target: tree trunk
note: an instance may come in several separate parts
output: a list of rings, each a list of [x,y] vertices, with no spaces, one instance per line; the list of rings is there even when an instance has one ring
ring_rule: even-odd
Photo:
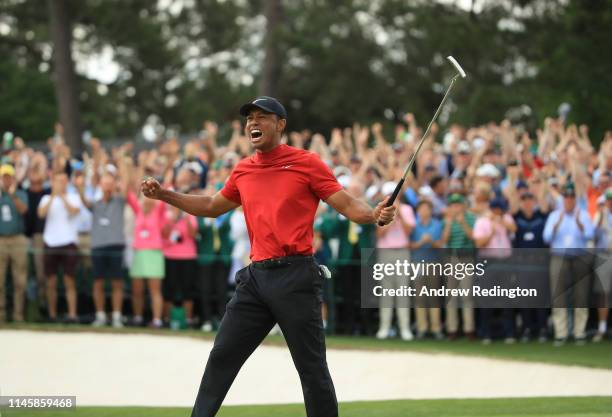
[[[54,72],[54,83],[59,111],[60,121],[64,128],[64,136],[66,143],[70,148],[73,155],[80,155],[82,151],[82,130],[78,86],[71,52],[72,32],[72,27],[69,16],[67,0],[48,0],[50,33],[53,46]]]
[[[275,97],[279,94],[278,87],[278,81],[281,71],[279,45],[279,34],[282,22],[282,5],[281,0],[265,0],[266,32],[264,42],[265,54],[259,89],[260,95],[266,95]]]

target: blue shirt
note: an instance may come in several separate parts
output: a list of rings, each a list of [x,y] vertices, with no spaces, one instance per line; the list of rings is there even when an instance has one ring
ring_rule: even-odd
[[[589,240],[593,239],[595,229],[586,210],[578,209],[579,219],[583,226],[583,231],[580,230],[577,224],[575,211],[571,214],[565,213],[565,210],[555,210],[550,214],[545,226],[543,236],[546,243],[550,244],[551,252],[557,254],[577,254],[581,251],[566,250],[578,248],[585,249]],[[553,237],[553,230],[560,217],[563,213],[563,219],[557,231]]]
[[[425,224],[417,217],[416,225],[411,234],[411,242],[418,242],[424,235],[429,234],[432,240],[434,241],[441,240],[443,229],[442,221],[434,218],[431,218],[428,224]],[[413,258],[419,260],[430,260],[434,258],[436,249],[429,243],[411,251]]]

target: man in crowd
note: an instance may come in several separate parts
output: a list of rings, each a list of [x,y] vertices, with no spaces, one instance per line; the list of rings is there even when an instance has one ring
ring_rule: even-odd
[[[15,170],[13,166],[6,164],[0,167],[1,190],[0,195],[0,324],[6,320],[5,297],[5,283],[7,267],[10,261],[12,274],[13,290],[13,308],[12,317],[14,322],[24,322],[24,306],[27,277],[27,241],[24,234],[24,215],[28,209],[26,192],[17,189],[17,184],[15,178]]]
[[[57,277],[61,270],[65,288],[68,311],[66,322],[71,323],[78,323],[77,310],[77,291],[75,277],[76,267],[79,261],[77,244],[78,240],[78,218],[82,205],[80,197],[76,194],[67,194],[68,177],[64,171],[56,171],[52,178],[52,189],[50,195],[46,195],[41,199],[38,209],[38,216],[46,219],[43,237],[45,245],[45,271],[48,275],[47,288],[47,299],[49,319],[57,322]]]
[[[85,184],[82,176],[75,182],[82,202],[92,212],[91,251],[94,281],[93,290],[93,296],[96,314],[93,326],[98,327],[107,325],[104,284],[106,279],[111,280],[112,292],[112,326],[118,328],[123,326],[121,314],[123,301],[123,279],[124,275],[123,262],[123,252],[125,247],[124,226],[124,210],[126,201],[127,183],[123,181],[119,190],[115,176],[108,171],[101,176],[100,181],[101,198],[95,201],[90,201],[85,195]]]
[[[450,263],[469,263],[474,261],[474,245],[473,230],[476,219],[474,215],[466,209],[464,196],[455,192],[448,197],[448,207],[445,213],[443,235],[442,240],[450,251]],[[462,323],[464,335],[471,340],[475,340],[475,326],[473,298],[469,297],[451,297],[447,300],[446,317],[446,326],[449,340],[454,340],[458,337],[459,323],[458,307],[462,306]],[[461,280],[448,278],[448,288],[472,288],[472,279],[467,277]]]
[[[576,193],[573,183],[567,183],[563,189],[563,207],[552,212],[548,218],[543,233],[544,241],[550,245],[551,249],[550,272],[550,283],[553,300],[552,314],[555,342],[555,346],[560,346],[564,344],[569,336],[567,291],[571,288],[573,295],[573,336],[577,345],[583,345],[586,340],[586,327],[588,316],[588,300],[590,289],[590,277],[592,265],[592,259],[589,253],[585,251],[589,240],[594,237],[594,227],[585,209],[580,209],[576,204]]]

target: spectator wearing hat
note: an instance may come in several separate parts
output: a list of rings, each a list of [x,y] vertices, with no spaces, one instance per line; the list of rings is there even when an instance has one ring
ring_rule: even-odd
[[[0,323],[6,321],[5,292],[5,285],[7,266],[10,262],[12,271],[13,289],[13,308],[12,317],[14,322],[22,322],[24,318],[24,310],[25,292],[27,281],[27,241],[24,234],[24,216],[28,209],[27,195],[23,190],[18,190],[15,178],[15,168],[11,165],[5,164],[0,167],[1,192],[0,197]]]
[[[529,266],[520,276],[518,280],[526,282],[530,285],[539,284],[540,274],[539,269],[546,264],[546,272],[548,277],[548,250],[548,246],[543,237],[544,228],[549,214],[546,210],[546,198],[541,199],[542,203],[538,206],[536,196],[526,188],[518,197],[512,193],[511,206],[515,206],[514,218],[517,228],[513,240],[513,247],[519,249],[513,252],[513,258],[522,265]],[[523,329],[522,340],[527,341],[532,338],[538,338],[540,342],[546,341],[547,333],[547,309],[541,308],[524,308],[520,311],[522,319]],[[548,291],[548,283],[542,290]],[[518,203],[514,203],[515,199],[518,199]]]
[[[338,285],[337,289],[341,292],[342,302],[337,304],[339,309],[339,326],[345,334],[370,334],[371,321],[369,311],[360,308],[361,298],[359,281],[361,275],[360,264],[362,248],[373,248],[376,243],[375,226],[368,224],[361,225],[349,220],[337,212],[335,221],[334,236],[339,239],[337,264],[338,268]],[[346,188],[347,192],[356,198],[364,199],[364,187],[359,181],[351,180]]]
[[[100,191],[97,186],[92,180],[96,181],[99,173],[96,172],[91,178],[87,177],[86,166],[84,162],[76,160],[69,164],[71,171],[69,176],[72,180],[67,187],[67,193],[81,197],[82,194],[90,201],[97,201],[101,196]],[[92,266],[91,251],[91,233],[93,225],[93,214],[86,205],[82,204],[77,219],[78,243],[80,267],[86,270],[91,270]],[[104,168],[107,173],[116,174],[116,168],[109,164]],[[80,185],[76,184],[83,184],[84,189],[83,194],[79,190]]]
[[[488,212],[477,219],[473,231],[473,235],[476,247],[479,248],[478,256],[481,262],[487,262],[489,267],[496,265],[504,269],[508,268],[502,261],[510,258],[512,254],[511,235],[516,232],[516,225],[511,215],[506,212],[507,206],[505,201],[501,198],[494,198],[490,203]],[[506,343],[511,343],[515,342],[514,310],[507,308],[502,309],[503,333]],[[491,329],[491,319],[494,309],[490,308],[480,308],[482,343],[489,344],[492,338]],[[494,278],[507,277],[503,270],[496,273]]]
[[[77,294],[75,278],[76,268],[79,260],[78,253],[78,216],[81,211],[82,205],[80,197],[76,194],[67,192],[68,176],[64,171],[57,171],[53,174],[51,194],[43,196],[38,207],[38,216],[46,219],[43,237],[45,245],[44,267],[48,277],[47,286],[47,299],[49,318],[52,322],[57,320],[57,278],[61,269],[65,289],[68,308],[67,323],[78,323],[77,310]]]
[[[398,214],[394,221],[387,225],[376,229],[377,262],[383,264],[392,264],[399,260],[410,259],[410,236],[415,225],[415,217],[412,207],[401,202]],[[411,341],[414,337],[410,329],[410,301],[408,297],[380,297],[379,328],[376,336],[379,340],[389,338],[393,316],[393,309],[395,306],[400,336],[404,341]],[[399,288],[410,285],[410,279],[405,276],[386,276],[382,283],[384,288]],[[387,181],[382,188],[382,196],[391,196],[397,184]]]
[[[112,326],[116,328],[123,327],[122,319],[123,289],[123,252],[125,248],[124,225],[124,210],[126,201],[127,185],[127,173],[123,172],[123,180],[118,185],[114,175],[106,173],[101,176],[100,181],[101,198],[91,202],[85,195],[85,186],[83,177],[78,178],[75,182],[83,204],[92,212],[91,253],[94,280],[93,287],[93,297],[97,316],[92,324],[96,328],[107,324],[105,305],[105,299],[104,284],[107,279],[111,281],[112,291]]]
[[[563,189],[563,207],[552,212],[548,218],[543,233],[544,241],[550,245],[551,249],[550,272],[550,283],[553,309],[552,314],[555,342],[555,347],[564,344],[569,334],[568,324],[567,297],[567,289],[571,287],[573,295],[571,302],[573,306],[573,336],[577,344],[584,344],[586,335],[585,331],[588,317],[588,310],[587,306],[590,289],[591,258],[585,251],[589,241],[594,237],[594,227],[586,210],[577,207],[575,189],[572,183],[567,183]]]
[[[597,332],[593,339],[594,342],[600,342],[607,334],[607,325],[609,310],[610,296],[612,292],[612,186],[606,190],[599,204],[599,208],[594,221],[596,229],[595,242],[596,254],[595,269],[595,293],[599,307],[598,310],[598,327]]]
[[[448,207],[445,213],[442,240],[450,251],[450,263],[468,263],[474,261],[474,251],[473,230],[476,219],[473,213],[466,209],[464,196],[455,192],[448,197]],[[458,310],[460,306],[462,310],[462,326],[464,334],[471,340],[475,339],[474,305],[472,297],[450,297],[446,302],[446,327],[449,340],[456,340],[460,325]],[[471,289],[472,281],[469,277],[461,280],[450,278],[447,283],[449,288]]]
[[[50,188],[46,183],[47,176],[46,167],[46,159],[42,152],[34,155],[30,163],[27,180],[28,184],[27,193],[28,209],[24,216],[25,226],[25,234],[30,240],[30,251],[32,252],[34,264],[34,273],[36,278],[37,296],[37,301],[40,308],[46,306],[46,277],[44,269],[44,247],[43,234],[45,223],[44,219],[40,218],[37,213],[38,206],[44,195],[50,194]]]
[[[442,221],[433,217],[433,203],[424,197],[418,203],[416,207],[417,215],[416,224],[411,236],[412,259],[416,262],[436,262],[439,258],[436,249],[443,247],[442,236]],[[422,339],[429,333],[437,339],[443,339],[441,323],[441,300],[437,297],[431,297],[419,296],[422,288],[434,289],[440,287],[441,283],[439,276],[424,274],[416,278],[416,307],[415,312],[417,324],[417,338]]]

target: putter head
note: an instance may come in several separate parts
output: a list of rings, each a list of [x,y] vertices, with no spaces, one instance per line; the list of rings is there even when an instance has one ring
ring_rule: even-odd
[[[448,56],[447,58],[452,64],[458,72],[462,78],[466,78],[466,74],[465,72],[455,58],[451,56]]]

